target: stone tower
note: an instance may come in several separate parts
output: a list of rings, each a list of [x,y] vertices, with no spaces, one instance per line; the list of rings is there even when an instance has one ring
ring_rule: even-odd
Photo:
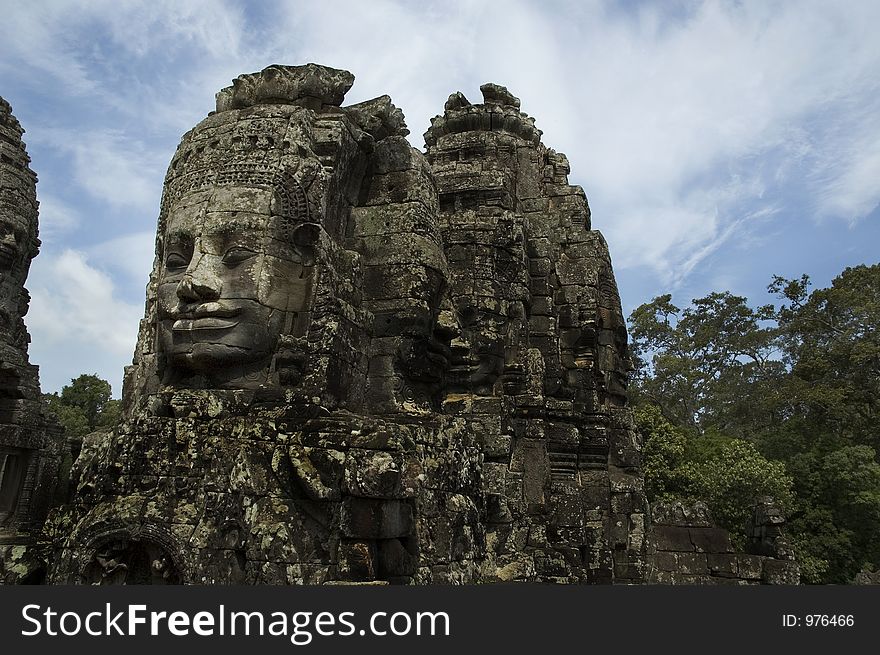
[[[567,160],[540,144],[539,133],[504,88],[487,84],[485,103],[472,106],[457,93],[427,134],[428,158],[408,144],[402,115],[385,96],[350,107],[341,103],[354,78],[347,72],[312,64],[298,67],[275,66],[240,78],[217,95],[217,109],[184,137],[168,169],[157,230],[156,257],[134,361],[125,376],[125,420],[109,438],[87,443],[74,471],[76,495],[56,516],[57,534],[54,582],[461,583],[510,579],[577,582],[635,582],[644,579],[644,501],[638,477],[637,447],[624,400],[626,338],[606,245],[591,227],[584,192],[567,184]]]
[[[2,552],[3,578],[7,581],[38,580],[43,573],[26,555],[54,497],[61,457],[61,428],[48,419],[42,408],[37,366],[29,364],[27,350],[30,339],[23,320],[28,308],[29,296],[24,286],[31,261],[38,251],[37,225],[36,176],[29,166],[30,161],[21,138],[24,132],[7,102],[0,97],[0,548]]]
[[[543,145],[535,121],[520,110],[520,101],[500,85],[484,84],[482,103],[472,104],[460,93],[453,93],[425,136],[427,155],[438,186],[441,233],[449,268],[447,304],[456,317],[446,410],[465,419],[477,431],[483,451],[482,490],[486,505],[485,526],[494,568],[516,578],[595,583],[643,581],[647,507],[640,473],[639,448],[626,402],[625,383],[630,364],[624,322],[607,246],[600,232],[591,229],[590,211],[582,188],[568,184],[569,163],[565,156]]]

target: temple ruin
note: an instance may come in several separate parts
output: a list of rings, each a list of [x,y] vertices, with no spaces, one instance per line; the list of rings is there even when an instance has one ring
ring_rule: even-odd
[[[457,584],[488,582],[621,583],[718,581],[789,582],[798,575],[793,562],[776,557],[771,520],[754,528],[766,550],[760,555],[737,554],[705,515],[682,507],[664,508],[653,526],[641,475],[640,444],[625,397],[630,360],[625,325],[606,241],[593,228],[584,190],[568,182],[569,160],[541,143],[541,132],[506,87],[485,83],[480,103],[454,92],[425,135],[425,154],[410,146],[402,113],[387,96],[348,106],[342,103],[355,78],[345,71],[312,65],[274,66],[238,78],[217,94],[216,110],[184,136],[168,168],[158,220],[156,255],[133,363],[125,372],[124,419],[114,431],[89,436],[71,472],[72,496],[52,512],[42,532],[50,583]],[[35,231],[36,208],[31,181],[28,211]]]

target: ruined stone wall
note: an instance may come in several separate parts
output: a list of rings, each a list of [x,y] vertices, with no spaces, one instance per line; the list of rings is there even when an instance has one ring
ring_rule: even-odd
[[[651,545],[651,568],[648,581],[654,584],[692,585],[697,584],[735,584],[739,585],[778,584],[791,585],[799,583],[799,568],[782,532],[784,520],[780,512],[767,499],[759,499],[755,506],[749,530],[746,552],[739,552],[734,549],[728,532],[716,526],[704,503],[658,503],[652,506]]]
[[[54,497],[62,455],[61,428],[46,416],[41,401],[37,367],[29,363],[27,350],[30,339],[23,320],[30,298],[24,285],[31,262],[38,252],[37,223],[36,176],[29,166],[30,161],[21,138],[24,132],[7,102],[0,97],[0,550],[0,578],[12,582],[41,576],[39,563],[31,560],[27,553]]]

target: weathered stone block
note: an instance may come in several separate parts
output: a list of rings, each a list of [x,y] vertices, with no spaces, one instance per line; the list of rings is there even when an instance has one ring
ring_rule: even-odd
[[[406,493],[404,482],[407,465],[406,461],[402,454],[384,451],[372,451],[353,449],[348,452],[346,463],[343,490],[351,495],[369,498],[383,498],[388,499],[405,497]]]
[[[581,497],[577,495],[556,495],[551,498],[550,505],[550,512],[549,525],[556,527],[579,527],[583,526],[584,520],[584,507],[581,502]]]
[[[339,544],[337,557],[339,572],[346,578],[352,580],[372,580],[377,577],[379,570],[379,564],[376,543],[369,541],[356,541],[344,540]]]
[[[422,154],[412,148],[404,136],[389,136],[376,144],[372,161],[374,174],[382,174],[402,171],[410,169],[427,169],[428,165]]]
[[[675,554],[677,563],[678,571],[686,575],[701,576],[708,575],[709,571],[707,560],[707,556],[703,553],[680,552]]]
[[[696,550],[691,540],[690,532],[688,528],[673,526],[654,526],[654,532],[657,549],[661,550],[677,552],[692,552]]]
[[[654,564],[659,571],[668,572],[673,572],[678,570],[678,561],[676,553],[665,551],[658,551],[654,559]]]
[[[378,551],[379,575],[385,579],[398,576],[410,576],[415,574],[418,560],[418,555],[408,549],[401,539],[390,539],[388,540],[380,540],[377,547]]]
[[[764,584],[781,585],[796,585],[800,583],[800,574],[799,567],[795,561],[780,560],[769,558],[764,558],[762,564],[762,574],[761,579]]]
[[[729,533],[725,530],[721,528],[697,527],[691,527],[689,530],[690,538],[696,551],[700,552],[715,553],[729,553],[733,551],[730,541]]]
[[[737,573],[739,577],[745,580],[761,580],[763,569],[763,558],[758,556],[748,555],[737,555]]]
[[[707,564],[711,575],[728,578],[734,578],[739,576],[737,559],[734,554],[715,554],[709,553],[707,556]]]

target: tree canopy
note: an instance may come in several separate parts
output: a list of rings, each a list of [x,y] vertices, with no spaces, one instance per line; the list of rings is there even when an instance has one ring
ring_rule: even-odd
[[[880,548],[875,544],[880,524],[880,484],[878,407],[880,390],[880,265],[862,266],[845,269],[828,288],[810,291],[810,278],[788,279],[775,276],[768,288],[777,302],[752,308],[746,299],[726,292],[712,293],[682,309],[673,305],[671,295],[660,296],[636,309],[629,318],[637,369],[631,396],[645,442],[646,483],[652,499],[701,497],[708,501],[719,522],[736,532],[752,495],[770,491],[789,511],[789,528],[806,582],[849,582],[861,568],[880,568]]]
[[[70,438],[79,438],[99,428],[113,426],[118,422],[120,414],[120,401],[112,399],[112,392],[110,384],[95,374],[82,374],[63,387],[60,393],[44,394],[43,397],[50,412],[56,416]]]

